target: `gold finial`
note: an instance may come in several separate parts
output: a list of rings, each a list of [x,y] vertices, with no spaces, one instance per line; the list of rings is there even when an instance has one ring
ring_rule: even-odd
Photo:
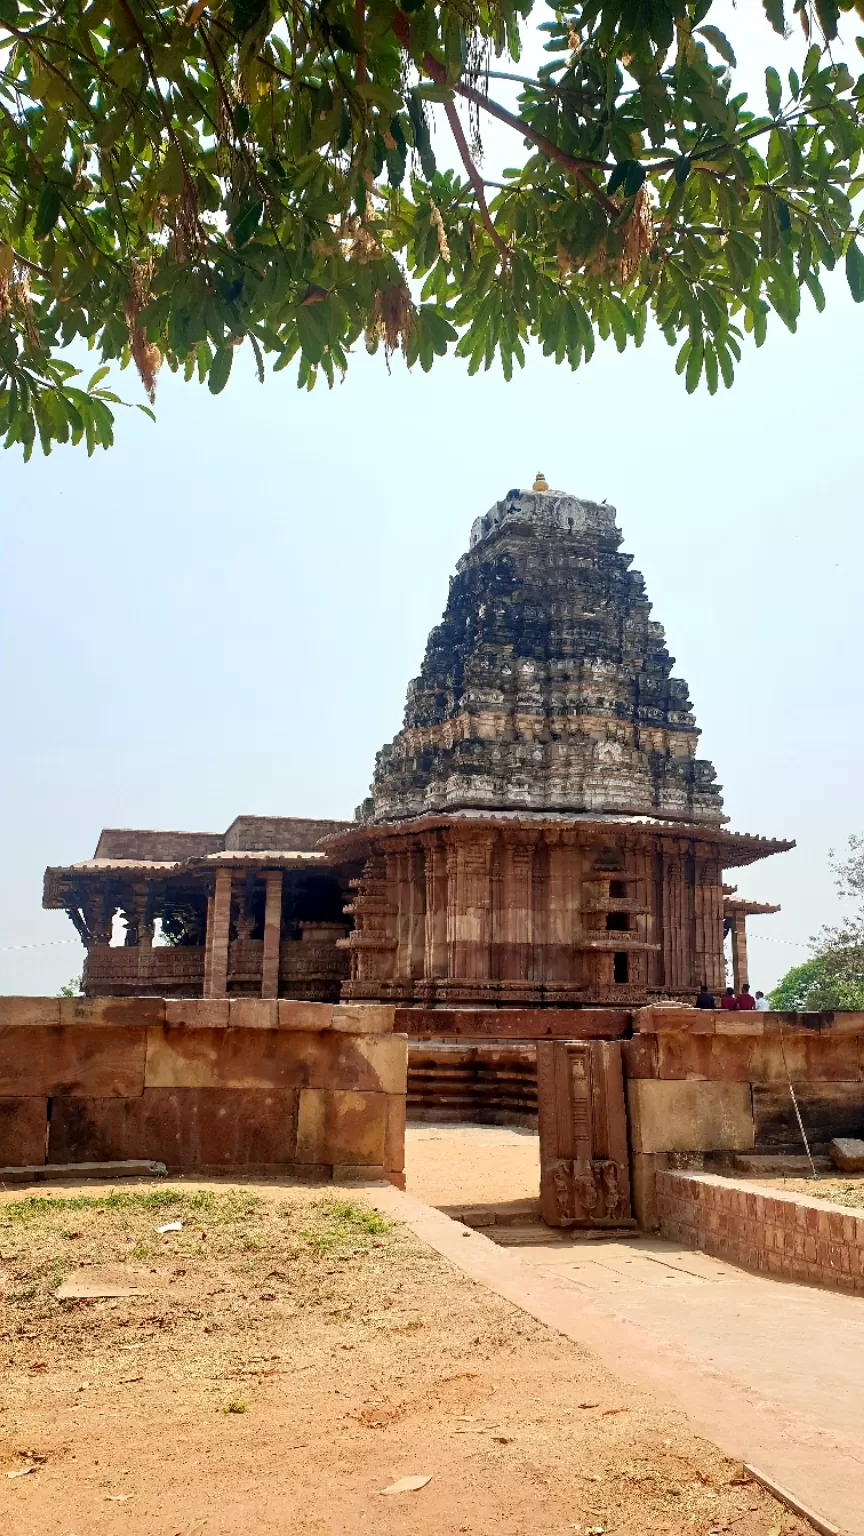
[[[549,490],[548,484],[542,471],[538,472],[532,487],[532,491],[537,492],[545,492]]]

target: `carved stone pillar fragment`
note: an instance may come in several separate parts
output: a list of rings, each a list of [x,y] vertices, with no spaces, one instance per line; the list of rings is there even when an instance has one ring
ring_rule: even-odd
[[[552,1226],[612,1227],[631,1223],[629,1174],[621,1050],[619,1042],[599,1041],[537,1041],[538,1105],[541,1165],[540,1211],[544,1221]]]

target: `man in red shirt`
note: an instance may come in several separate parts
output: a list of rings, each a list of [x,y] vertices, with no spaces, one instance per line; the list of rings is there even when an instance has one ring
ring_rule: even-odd
[[[720,1000],[720,1005],[721,1009],[732,1010],[736,1010],[740,1004],[736,998],[732,987],[727,987],[725,993]]]
[[[749,983],[743,983],[741,992],[736,999],[738,1010],[751,1010],[755,1009],[755,1000],[750,992]]]

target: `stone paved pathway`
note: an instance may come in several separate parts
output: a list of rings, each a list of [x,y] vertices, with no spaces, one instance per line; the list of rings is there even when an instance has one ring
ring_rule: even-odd
[[[756,1276],[679,1246],[640,1234],[613,1242],[569,1241],[540,1227],[497,1229],[498,1243],[396,1190],[375,1190],[374,1202],[411,1228],[464,1271],[559,1331],[594,1350],[621,1379],[651,1388],[688,1414],[694,1426],[730,1455],[757,1466],[851,1536],[864,1536],[864,1300]]]

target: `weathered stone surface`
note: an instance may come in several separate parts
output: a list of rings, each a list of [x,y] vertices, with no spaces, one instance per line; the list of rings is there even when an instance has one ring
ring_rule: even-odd
[[[80,1025],[0,1027],[0,1096],[42,1096],[83,1095],[104,1097],[140,1095],[143,1091],[147,1030],[139,1025],[112,1026],[103,1021],[99,1027]]]
[[[683,1007],[666,1007],[653,1006],[635,1010],[632,1017],[634,1033],[684,1032],[690,1034],[710,1035],[715,1033],[715,1021],[719,1010],[705,1010]]]
[[[787,1083],[787,1072],[794,1084],[851,1080],[859,1071],[860,1055],[858,1037],[823,1035],[812,1036],[803,1031],[782,1038],[778,1035],[692,1035],[678,1032],[658,1034],[658,1076],[662,1079],[684,1079],[760,1083]]]
[[[15,1098],[0,1098],[0,1166],[43,1163],[45,1158],[47,1127],[47,1100],[43,1097]]]
[[[642,578],[620,551],[614,509],[557,492],[512,491],[473,526],[470,551],[460,561],[442,621],[431,633],[419,677],[410,685],[402,733],[379,753],[367,814],[380,821],[459,807],[670,813],[717,824],[722,805],[712,765],[695,758],[697,735],[684,682],[673,678],[661,627],[652,620]]]
[[[312,1163],[379,1165],[383,1167],[385,1162],[387,1095],[379,1093],[316,1089],[310,1088],[300,1090],[297,1129],[297,1161]]]
[[[828,1149],[828,1153],[834,1166],[843,1172],[864,1172],[864,1140],[846,1137],[832,1139]]]
[[[335,1031],[356,1034],[388,1034],[394,1032],[394,1018],[397,1010],[390,1006],[371,1004],[341,1004],[333,1006],[331,1028]]]
[[[229,1023],[229,999],[196,998],[179,1000],[165,1000],[165,1023],[168,1028],[179,1027],[190,1029],[199,1029],[226,1028]]]
[[[229,1024],[232,1029],[275,1029],[279,1027],[278,1003],[276,999],[252,998],[230,998],[229,1003]]]
[[[302,1032],[312,1032],[332,1027],[333,1004],[291,1000],[283,999],[278,1000],[278,1027],[283,1030],[292,1030]]]
[[[276,1088],[299,1087],[348,1087],[404,1094],[407,1074],[407,1042],[403,1036],[348,1036],[332,1031],[316,1034],[277,1030],[229,1029],[197,1030],[188,1035],[181,1030],[153,1029],[148,1032],[146,1075],[146,1087]]]
[[[822,1151],[837,1137],[860,1137],[864,1131],[864,1082],[857,1080],[846,1082],[795,1082],[795,1090],[802,1119],[812,1150]],[[788,1088],[782,1083],[753,1086],[753,1101],[756,1147],[767,1151],[798,1152],[802,1150],[801,1136]]]
[[[293,1090],[236,1091],[207,1088],[202,1089],[148,1088],[140,1099],[118,1100],[75,1098],[59,1100],[54,1104],[49,1135],[49,1158],[53,1161],[92,1161],[139,1158],[160,1159],[170,1168],[231,1167],[292,1163],[296,1152],[297,1092]]]
[[[748,1151],[754,1147],[754,1120],[749,1083],[630,1079],[627,1083],[627,1098],[630,1120],[631,1147],[635,1153],[706,1151]]]
[[[658,1060],[659,1056],[657,1035],[651,1034],[643,1034],[622,1042],[622,1059],[625,1078],[654,1078],[658,1076]]]
[[[454,1036],[477,1039],[487,1037],[502,1039],[576,1038],[584,1039],[597,1038],[615,1039],[625,1035],[631,1017],[628,1010],[612,1008],[468,1008],[396,1008],[395,1027],[412,1037],[443,1038]]]
[[[384,1165],[388,1173],[400,1173],[404,1172],[405,1153],[406,1096],[399,1094],[391,1094],[387,1096],[386,1111]]]
[[[641,1229],[650,1232],[658,1230],[660,1224],[656,1185],[656,1175],[658,1170],[667,1168],[669,1161],[669,1154],[654,1154],[634,1153],[631,1159],[631,1195],[634,1215]]]
[[[131,996],[127,997],[82,997],[58,999],[60,1011],[60,1023],[64,1025],[97,1026],[142,1026],[163,1024],[165,1017],[165,999],[160,997]]]
[[[60,999],[43,997],[24,997],[2,996],[0,1000],[0,1026],[58,1025],[60,1021]]]

